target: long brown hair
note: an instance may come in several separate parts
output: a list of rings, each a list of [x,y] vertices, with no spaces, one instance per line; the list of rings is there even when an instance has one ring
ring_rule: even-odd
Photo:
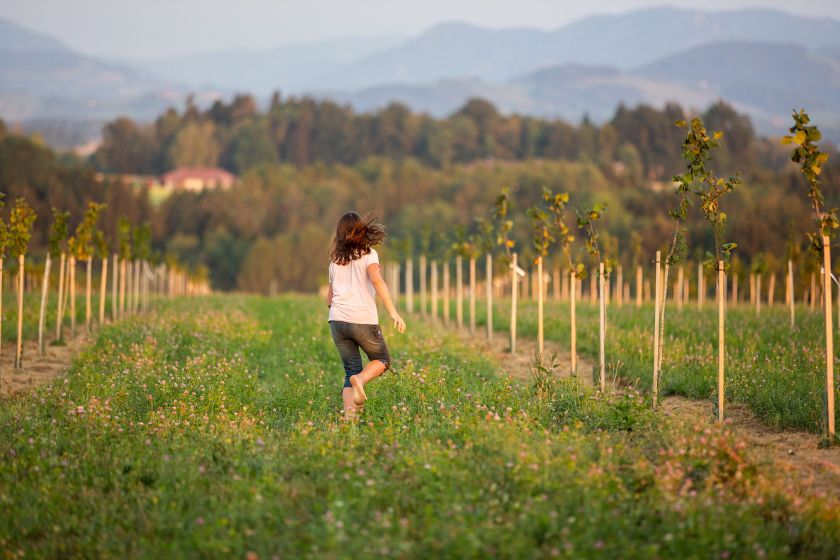
[[[376,222],[376,216],[369,214],[362,216],[353,210],[344,214],[340,219],[336,228],[336,232],[330,247],[330,258],[332,262],[341,265],[345,265],[352,261],[370,253],[371,247],[380,243],[386,238],[385,226]]]

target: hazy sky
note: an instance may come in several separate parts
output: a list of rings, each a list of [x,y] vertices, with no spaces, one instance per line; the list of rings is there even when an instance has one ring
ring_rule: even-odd
[[[556,28],[587,15],[617,13],[638,8],[666,4],[684,7],[717,10],[750,7],[770,7],[810,16],[840,18],[840,0],[458,0],[61,0],[0,0],[0,16],[32,29],[55,36],[79,51],[106,57],[146,58],[188,52],[235,48],[260,49],[286,43],[355,35],[411,35],[441,21],[454,20],[467,21],[491,27],[528,26]]]

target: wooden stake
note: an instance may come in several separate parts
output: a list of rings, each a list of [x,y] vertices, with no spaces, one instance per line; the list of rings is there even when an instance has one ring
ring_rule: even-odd
[[[834,375],[833,334],[832,305],[830,239],[826,234],[822,236],[823,246],[824,298],[825,313],[824,317],[825,327],[826,361],[826,411],[828,443],[833,443],[835,435],[835,422],[834,399],[835,394]]]
[[[724,265],[724,261],[718,261],[718,284],[717,288],[718,294],[719,327],[718,332],[719,337],[718,354],[718,422],[722,424],[724,417],[725,383],[724,369],[725,359],[724,323],[725,319],[726,279]]]
[[[790,326],[792,330],[795,325],[795,301],[794,288],[793,265],[792,260],[788,260],[788,288],[790,312]]]
[[[598,289],[597,285],[598,279],[597,270],[593,270],[590,279],[590,303],[595,304],[598,300]]]
[[[456,324],[459,329],[463,328],[463,301],[464,297],[463,270],[463,259],[461,255],[457,255],[456,258]]]
[[[64,306],[63,299],[64,301],[65,282],[64,282],[66,263],[66,255],[63,251],[60,255],[60,260],[58,284],[58,298],[56,314],[56,340],[61,341],[63,338],[62,327]]]
[[[469,302],[470,324],[470,334],[475,336],[476,328],[476,258],[472,255],[469,260]]]
[[[678,270],[677,283],[675,288],[677,305],[678,312],[682,310],[683,303],[687,296],[687,292],[686,287],[684,281],[684,269],[683,265],[679,265]]]
[[[554,299],[558,302],[561,298],[561,273],[559,264],[555,264],[553,270],[553,279],[552,279]]]
[[[486,303],[487,307],[486,314],[486,334],[488,342],[492,340],[493,336],[493,271],[492,256],[489,252],[486,256],[486,266],[485,275],[486,279],[485,283],[486,289]]]
[[[518,266],[517,261],[517,253],[512,253],[511,278],[511,307],[510,330],[510,351],[512,354],[516,352],[516,337],[517,315],[517,295],[518,291],[517,282],[517,270]]]
[[[732,293],[731,300],[733,305],[738,304],[738,275],[733,272],[732,283]]]
[[[544,346],[543,299],[544,295],[543,286],[544,282],[543,271],[543,259],[541,255],[537,259],[537,290],[538,324],[538,356],[541,360],[544,350]]]
[[[86,297],[85,320],[85,327],[87,335],[91,333],[91,319],[92,307],[91,303],[92,277],[92,257],[88,257],[86,261]]]
[[[431,286],[431,311],[432,323],[437,322],[438,318],[438,268],[436,260],[432,260],[430,264]]]
[[[45,352],[45,338],[44,333],[46,325],[46,314],[49,279],[51,264],[51,256],[48,251],[46,255],[42,286],[39,319],[38,350],[39,355],[43,356]]]
[[[3,285],[3,281],[4,277],[3,274],[4,262],[5,260],[1,254],[0,257],[0,348],[2,348],[2,321],[3,313],[2,315]],[[2,371],[1,367],[0,371]]]
[[[409,313],[414,313],[414,300],[413,267],[413,257],[406,260],[405,271],[406,301],[406,308]]]
[[[636,293],[636,304],[637,308],[641,307],[643,299],[643,291],[642,287],[643,283],[643,268],[641,265],[637,265],[636,272],[636,287],[635,285]]]
[[[118,318],[118,291],[119,257],[117,253],[113,253],[112,276],[112,286],[111,309],[112,322],[116,322]]]
[[[23,300],[25,285],[25,256],[22,254],[18,256],[19,269],[18,274],[19,285],[18,283],[17,304],[18,309],[17,318],[17,343],[15,361],[15,368],[18,369],[22,368],[22,349],[23,327]]]
[[[600,302],[599,341],[599,358],[600,380],[600,390],[606,391],[605,351],[606,309],[606,296],[605,292],[606,286],[605,280],[604,263],[600,261],[599,266],[599,282],[600,286],[599,295]]]
[[[99,323],[101,327],[105,322],[105,311],[107,291],[107,281],[108,259],[106,255],[102,260],[102,264],[100,280],[100,289],[99,312]]]
[[[126,259],[121,259],[119,297],[119,318],[121,319],[125,317],[125,305],[127,282],[126,278],[127,276],[127,263]],[[173,286],[168,286],[170,296],[174,295],[173,293]],[[170,275],[170,284],[172,279]]]
[[[698,270],[697,274],[698,278],[698,288],[697,301],[698,309],[702,309],[704,302],[705,291],[703,271],[703,267],[702,263],[698,263]]]
[[[75,280],[76,272],[76,258],[72,254],[69,259],[69,269],[70,281],[69,285],[70,289],[69,293],[70,303],[71,325],[71,338],[75,340],[76,334],[76,284]]]
[[[659,351],[660,339],[659,341],[660,329],[660,315],[661,273],[661,251],[657,251],[655,259],[655,289],[654,308],[655,312],[654,329],[653,368],[652,380],[653,392],[653,406],[657,406],[658,393]]]
[[[450,323],[450,265],[448,259],[443,262],[443,307],[442,312],[444,325],[448,327]]]
[[[576,334],[576,296],[577,295],[575,270],[571,270],[569,279],[570,283],[570,312],[571,334],[571,353],[570,357],[571,365],[571,376],[577,376]]]
[[[421,316],[426,317],[428,313],[427,300],[427,259],[425,255],[421,255],[419,264],[420,268],[420,301],[421,311],[420,309]]]
[[[616,294],[615,301],[617,305],[622,306],[623,304],[623,271],[622,266],[619,265],[617,268],[616,289]]]
[[[776,280],[776,274],[774,271],[770,276],[769,280],[768,293],[768,306],[772,307],[774,303],[775,288]]]
[[[570,286],[569,277],[565,268],[563,268],[561,276],[561,300],[566,301],[569,296],[570,292]]]
[[[761,310],[761,292],[762,294],[761,285],[761,281],[762,279],[760,274],[756,274],[756,314],[759,315]]]

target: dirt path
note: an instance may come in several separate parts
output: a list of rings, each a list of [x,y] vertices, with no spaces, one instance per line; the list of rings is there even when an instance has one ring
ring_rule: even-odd
[[[45,356],[38,356],[36,341],[25,342],[23,346],[23,368],[18,370],[14,369],[14,362],[15,346],[11,343],[4,343],[0,357],[0,395],[8,395],[27,391],[36,386],[44,384],[66,373],[71,363],[73,358],[87,341],[87,337],[80,335],[74,340],[70,341],[64,346],[54,346],[47,344]]]
[[[767,469],[783,475],[791,482],[809,489],[817,496],[840,498],[840,447],[836,446],[825,449],[819,449],[819,435],[805,432],[773,429],[762,423],[745,404],[729,403],[726,409],[726,422],[736,434],[744,438],[754,455]],[[664,398],[661,407],[663,414],[696,422],[714,423],[710,403],[675,396]]]
[[[737,435],[744,438],[761,469],[782,475],[790,484],[805,488],[815,496],[840,499],[840,447],[819,449],[819,435],[805,432],[773,429],[762,423],[745,404],[728,403],[726,425]],[[453,329],[468,344],[486,352],[499,362],[500,372],[525,381],[530,378],[533,357],[536,353],[536,342],[526,338],[517,340],[517,354],[510,354],[508,335],[504,332],[497,332],[489,345],[482,331],[471,337],[467,329]],[[684,420],[692,424],[701,423],[711,424],[715,422],[710,403],[671,395],[662,400],[660,411],[666,416]],[[546,341],[545,346],[546,355],[556,354],[559,374],[565,376],[570,370],[569,349],[554,342]],[[578,372],[583,382],[592,385],[594,362],[578,357]],[[623,390],[619,385],[612,390]]]

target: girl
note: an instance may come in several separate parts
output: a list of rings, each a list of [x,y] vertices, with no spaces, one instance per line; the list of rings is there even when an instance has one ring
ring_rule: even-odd
[[[329,283],[327,298],[331,334],[342,360],[345,373],[344,387],[342,393],[344,410],[348,418],[366,401],[365,384],[384,373],[390,366],[390,356],[379,325],[375,296],[378,295],[394,323],[395,328],[402,334],[405,330],[405,322],[395,309],[387,287],[381,276],[378,254],[372,246],[381,243],[385,237],[385,228],[371,215],[361,216],[355,212],[347,212],[339,220],[330,250]],[[359,347],[366,352],[369,363],[363,368]]]

